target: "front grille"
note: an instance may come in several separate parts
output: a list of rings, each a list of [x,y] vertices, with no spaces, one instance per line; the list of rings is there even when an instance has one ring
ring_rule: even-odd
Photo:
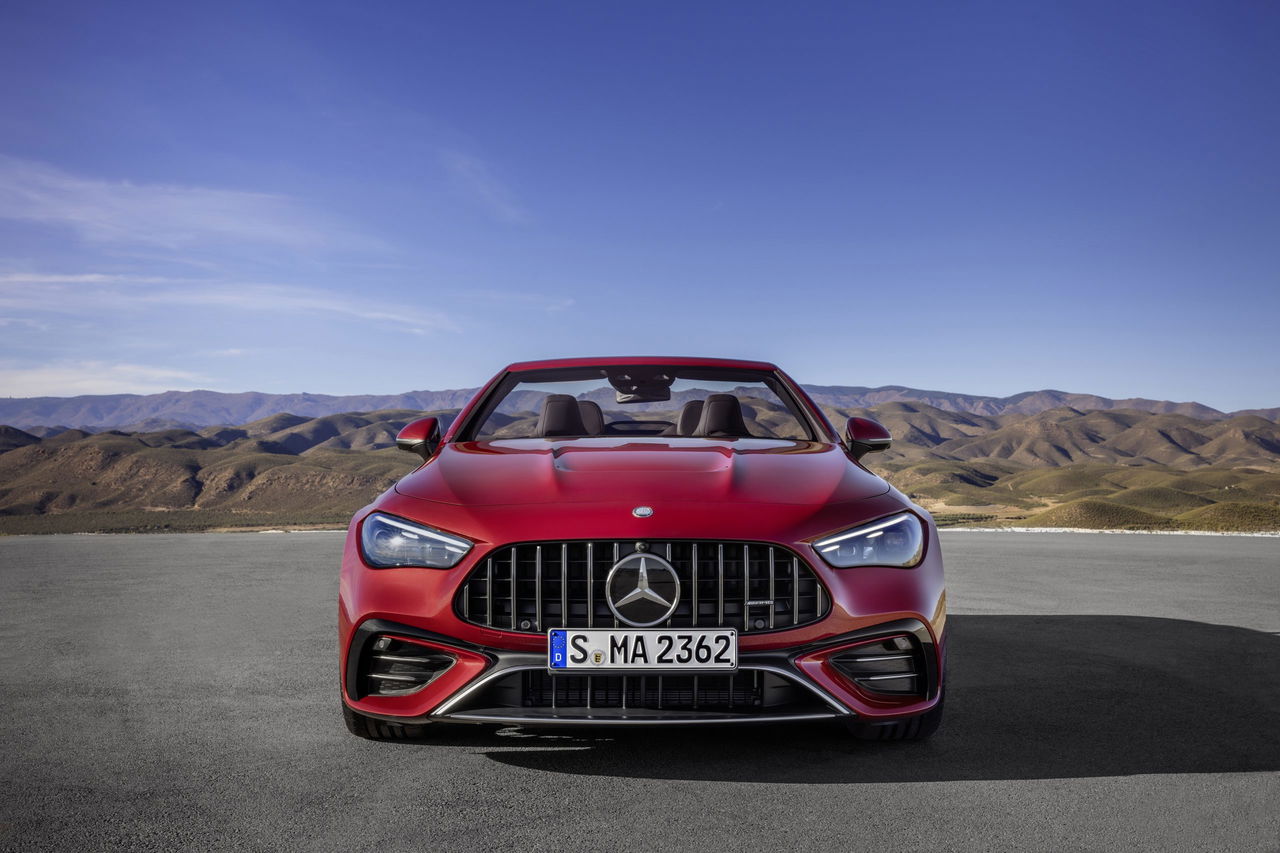
[[[477,565],[458,594],[455,606],[461,618],[473,624],[522,633],[541,633],[553,628],[620,628],[605,599],[605,582],[615,562],[637,550],[635,541],[609,540],[518,544],[498,549]],[[662,624],[667,627],[731,627],[742,633],[786,629],[815,622],[825,616],[830,605],[824,587],[806,563],[785,547],[759,543],[690,541],[646,541],[647,551],[664,557],[675,569],[681,586],[677,610]]]

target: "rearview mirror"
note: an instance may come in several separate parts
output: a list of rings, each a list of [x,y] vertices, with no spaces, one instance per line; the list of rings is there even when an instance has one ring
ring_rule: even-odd
[[[849,449],[856,459],[860,459],[868,453],[887,450],[891,444],[891,435],[883,425],[871,419],[859,417],[852,417],[847,421],[846,435]]]
[[[608,380],[616,392],[616,400],[618,404],[657,402],[669,401],[671,397],[670,389],[675,377],[670,373],[659,371],[628,368],[625,372],[617,372],[608,375]]]
[[[411,422],[400,430],[396,438],[396,445],[399,449],[415,453],[421,456],[424,461],[434,455],[440,444],[441,434],[438,418],[432,417],[426,417]]]

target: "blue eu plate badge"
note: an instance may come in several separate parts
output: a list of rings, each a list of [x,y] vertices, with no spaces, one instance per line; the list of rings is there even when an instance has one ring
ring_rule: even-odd
[[[563,630],[551,630],[550,634],[549,649],[549,668],[567,668],[567,632]]]

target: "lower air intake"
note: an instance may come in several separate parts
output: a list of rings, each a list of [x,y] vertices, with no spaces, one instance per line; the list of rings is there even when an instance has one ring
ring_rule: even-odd
[[[616,717],[658,720],[712,715],[723,718],[781,717],[817,713],[828,716],[830,712],[811,692],[787,678],[770,671],[745,668],[731,674],[699,675],[553,675],[542,669],[516,670],[490,683],[453,712],[463,718],[493,717],[513,719],[559,719]]]
[[[920,649],[910,636],[901,635],[867,642],[841,651],[830,658],[830,663],[842,674],[864,690],[887,695],[910,695],[923,694],[925,690],[923,658]]]
[[[404,695],[420,690],[446,670],[454,663],[454,657],[417,644],[387,635],[377,635],[368,645],[360,661],[360,682],[363,695]]]

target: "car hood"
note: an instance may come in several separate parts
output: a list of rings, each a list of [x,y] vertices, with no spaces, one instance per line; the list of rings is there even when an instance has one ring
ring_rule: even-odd
[[[398,493],[419,499],[468,506],[592,502],[678,503],[717,502],[784,504],[818,504],[854,501],[883,494],[890,489],[885,481],[850,461],[840,447],[826,443],[754,439],[632,438],[585,438],[577,439],[523,439],[445,444],[435,457],[395,485]]]

